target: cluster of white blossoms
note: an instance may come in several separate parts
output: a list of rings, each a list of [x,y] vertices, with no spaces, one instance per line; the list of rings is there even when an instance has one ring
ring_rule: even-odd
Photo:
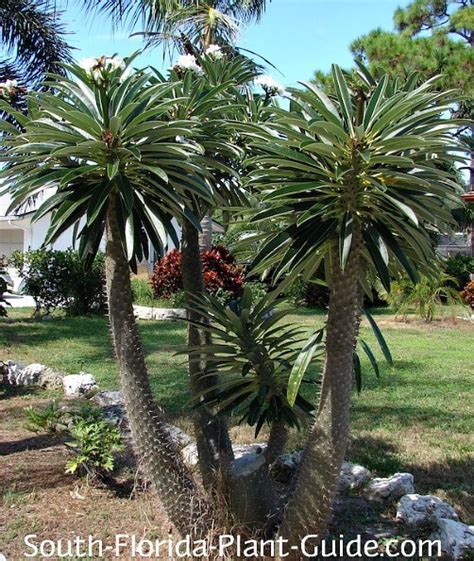
[[[216,60],[222,59],[224,55],[224,53],[219,45],[211,44],[205,51],[205,55]]]
[[[271,76],[267,75],[261,75],[256,78],[254,82],[256,85],[260,85],[267,95],[275,96],[276,95],[280,95],[284,93],[284,88],[275,80]]]
[[[18,88],[18,84],[17,80],[7,80],[4,82],[0,82],[0,95],[3,97],[11,97],[15,92]]]
[[[79,64],[94,81],[99,85],[103,84],[109,74],[120,68],[121,70],[125,69],[125,62],[121,57],[115,56],[112,57],[104,55],[96,58],[93,57],[81,60]],[[127,72],[121,74],[121,80],[125,79]]]
[[[175,64],[174,63],[173,69],[179,72],[183,73],[187,71],[191,71],[198,75],[203,75],[203,70],[196,59],[195,55],[189,54],[185,54],[180,56]],[[210,44],[204,52],[204,55],[216,61],[221,59],[224,57],[224,53],[220,46],[214,44]]]
[[[197,62],[195,56],[191,54],[186,55],[181,55],[178,59],[176,63],[173,68],[176,70],[183,72],[188,71],[188,70],[200,75],[204,72]]]

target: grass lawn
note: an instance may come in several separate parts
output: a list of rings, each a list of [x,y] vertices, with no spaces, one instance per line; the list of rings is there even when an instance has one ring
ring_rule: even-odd
[[[377,380],[363,356],[364,389],[361,395],[353,394],[353,438],[349,455],[351,460],[359,462],[381,475],[388,475],[398,471],[414,472],[417,491],[434,493],[451,501],[459,510],[465,522],[473,520],[472,484],[474,416],[473,411],[473,345],[474,325],[469,322],[445,319],[429,325],[413,320],[408,323],[397,322],[385,310],[375,314],[394,355],[395,366],[391,369],[381,361],[381,379]],[[42,321],[31,319],[29,309],[9,309],[9,319],[0,319],[0,359],[11,359],[25,363],[39,362],[66,373],[76,373],[83,370],[94,374],[102,388],[114,389],[119,386],[117,368],[113,361],[106,320],[102,318],[55,318]],[[140,328],[151,374],[152,387],[158,400],[174,421],[183,424],[183,410],[188,402],[186,375],[183,358],[173,354],[185,341],[185,327],[180,322],[141,322]],[[302,309],[294,313],[291,319],[311,329],[323,321],[323,314]],[[253,435],[248,429],[233,427],[233,436],[243,441],[250,441]],[[380,357],[372,332],[364,322],[361,333]],[[302,434],[294,434],[291,445],[295,448],[304,439]],[[310,385],[305,391],[310,394],[315,391]]]

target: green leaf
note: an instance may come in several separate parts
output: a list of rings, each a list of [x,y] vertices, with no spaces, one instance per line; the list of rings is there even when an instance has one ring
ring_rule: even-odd
[[[303,378],[314,355],[318,351],[323,347],[322,342],[323,334],[323,330],[319,330],[310,337],[298,355],[291,371],[288,382],[287,399],[290,405],[294,406]]]
[[[381,350],[387,362],[390,366],[393,366],[393,359],[389,348],[381,331],[373,317],[368,310],[364,308],[363,312],[366,316],[372,329]]]
[[[380,378],[380,373],[377,361],[370,347],[364,340],[360,340],[361,345],[370,362],[373,369],[375,373],[377,378]]]

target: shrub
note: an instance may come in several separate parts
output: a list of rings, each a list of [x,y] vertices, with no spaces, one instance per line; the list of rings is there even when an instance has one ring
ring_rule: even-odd
[[[34,298],[36,305],[36,313],[40,313],[43,308],[46,314],[58,308],[63,308],[68,315],[75,316],[94,314],[104,314],[106,309],[104,259],[102,254],[98,255],[88,270],[85,268],[83,260],[79,256],[78,252],[72,250],[60,251],[41,249],[25,252],[15,252],[10,261],[17,270],[23,281],[23,291]]]
[[[67,446],[73,451],[74,457],[69,460],[66,465],[66,473],[74,474],[83,472],[95,478],[100,478],[114,469],[114,452],[123,449],[120,430],[106,421],[101,419],[83,417],[79,417],[73,420],[73,423],[69,430],[73,441],[67,442]]]
[[[474,273],[474,257],[459,254],[455,256],[447,258],[444,265],[444,269],[447,275],[453,278],[453,286],[459,290],[462,290],[470,281],[470,274]]]
[[[101,408],[87,403],[69,408],[61,407],[55,400],[45,406],[40,408],[26,407],[25,412],[27,419],[26,429],[33,432],[64,433],[70,438],[65,444],[74,455],[66,462],[66,473],[82,475],[86,474],[100,479],[114,469],[114,452],[123,449],[120,429],[103,419]]]
[[[235,259],[224,246],[214,246],[208,251],[201,252],[201,259],[205,286],[209,293],[223,295],[229,299],[239,297],[242,293],[244,281],[243,271],[237,264]],[[152,280],[152,285],[155,297],[170,298],[181,291],[183,287],[181,269],[181,252],[175,248],[166,255],[155,264]]]
[[[474,281],[470,281],[464,288],[462,292],[460,293],[461,297],[466,304],[473,310],[474,310]]]
[[[131,281],[131,285],[133,302],[140,305],[147,306],[151,306],[154,300],[154,296],[152,287],[149,281],[145,279],[137,278],[133,278]]]
[[[52,433],[61,432],[66,429],[66,419],[67,413],[64,409],[60,407],[57,401],[53,401],[42,408],[34,408],[31,406],[25,408],[25,412],[27,419],[27,423],[25,427],[29,431],[37,433],[42,432]]]
[[[391,307],[399,314],[406,317],[410,310],[414,310],[422,319],[428,323],[434,319],[437,307],[443,304],[451,305],[462,302],[459,292],[447,284],[454,279],[439,271],[437,275],[429,277],[423,276],[417,284],[414,284],[406,278],[402,278],[392,284],[391,292],[385,296]]]

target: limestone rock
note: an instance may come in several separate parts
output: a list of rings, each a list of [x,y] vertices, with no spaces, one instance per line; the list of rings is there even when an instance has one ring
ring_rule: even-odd
[[[430,535],[430,540],[439,540],[441,544],[441,549],[453,559],[456,560],[469,556],[470,559],[474,551],[474,526],[469,526],[454,520],[446,519],[438,519],[438,529]]]
[[[248,455],[258,455],[263,453],[267,445],[263,443],[259,443],[257,444],[237,445],[233,445],[235,460],[240,459]],[[198,461],[197,445],[193,442],[184,447],[181,451],[186,464],[191,467],[197,465]]]
[[[290,483],[301,461],[302,453],[301,451],[297,451],[285,454],[284,454],[275,460],[270,468],[271,470],[272,477],[278,482],[286,485]]]
[[[59,389],[63,387],[63,381],[64,375],[58,372],[56,372],[50,368],[47,368],[41,372],[38,382],[39,386],[45,389]]]
[[[392,502],[398,500],[404,495],[414,493],[414,479],[412,474],[408,473],[397,473],[388,478],[374,478],[368,485],[365,492],[366,497],[370,500],[378,502],[388,501]]]
[[[409,527],[414,528],[426,527],[437,523],[439,519],[447,519],[458,520],[458,516],[455,510],[451,506],[435,496],[429,495],[407,494],[401,498],[397,508],[396,520]]]
[[[153,320],[170,320],[181,319],[186,318],[186,310],[181,308],[156,308],[137,305],[133,306],[135,315],[138,319]]]
[[[348,462],[344,462],[342,467],[337,489],[340,494],[347,494],[354,491],[358,491],[364,488],[368,484],[371,479],[371,472],[366,468],[360,465]]]
[[[122,391],[120,390],[114,390],[110,391],[106,391],[101,391],[95,395],[91,398],[98,406],[103,407],[120,405],[124,405]]]
[[[99,389],[94,376],[91,374],[82,372],[76,375],[68,375],[63,378],[63,384],[65,396],[71,398],[84,398],[89,397],[98,391]]]

